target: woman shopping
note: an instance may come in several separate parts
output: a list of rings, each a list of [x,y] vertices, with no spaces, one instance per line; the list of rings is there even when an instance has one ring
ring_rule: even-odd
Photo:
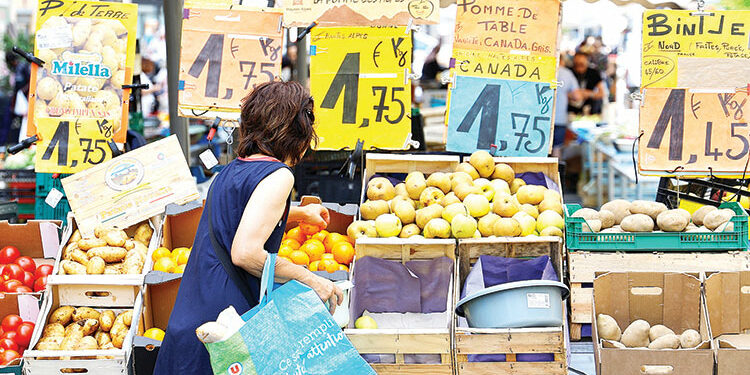
[[[204,346],[196,337],[195,329],[202,324],[215,319],[220,312],[231,305],[241,314],[254,307],[249,301],[258,301],[260,278],[267,255],[278,251],[287,220],[294,222],[302,221],[322,227],[328,226],[329,216],[327,209],[320,205],[309,205],[302,207],[290,207],[290,196],[294,181],[290,167],[298,163],[316,137],[314,128],[313,101],[308,91],[296,82],[271,82],[257,86],[244,100],[241,110],[240,135],[238,153],[239,157],[225,167],[212,184],[166,332],[158,357],[154,373],[158,375],[184,374],[212,374],[209,355]],[[275,269],[276,281],[281,282],[296,280],[312,288],[324,302],[328,302],[332,312],[342,301],[342,291],[329,280],[315,275],[303,267],[278,258]]]

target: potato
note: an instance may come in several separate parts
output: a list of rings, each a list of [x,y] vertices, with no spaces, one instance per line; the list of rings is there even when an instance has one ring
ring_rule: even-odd
[[[142,272],[144,264],[143,258],[141,256],[137,251],[133,250],[127,255],[125,260],[122,264],[122,270],[123,274],[139,274]]]
[[[676,210],[668,210],[670,211],[665,211],[659,214],[656,221],[657,225],[662,231],[669,232],[682,232],[687,226],[689,222],[689,218],[686,218],[686,216]]]
[[[108,343],[111,343],[111,338],[108,332],[107,332],[100,330],[95,333],[94,337],[96,340],[98,346],[101,347]]]
[[[76,324],[82,325],[82,332],[84,336],[92,335],[98,330],[99,324],[98,319],[86,319],[88,320],[76,322],[78,323]]]
[[[681,334],[679,339],[681,347],[685,349],[695,348],[703,341],[698,331],[692,329],[688,329]]]
[[[65,260],[69,260],[71,259],[71,255],[74,250],[79,250],[76,242],[74,242],[65,246],[65,247],[62,252],[61,259]]]
[[[734,223],[730,221],[729,221],[722,224],[713,231],[716,232],[729,232],[734,231]]]
[[[111,310],[107,310],[103,312],[102,312],[99,317],[100,329],[108,333],[111,329],[115,319],[115,313]]]
[[[81,338],[77,345],[76,350],[96,350],[100,347],[99,346],[95,338],[91,336],[86,336],[82,338]]]
[[[692,216],[692,221],[698,226],[699,226],[703,225],[704,219],[707,214],[711,212],[719,210],[718,209],[718,208],[714,206],[703,206],[694,212]]]
[[[103,274],[105,269],[106,264],[104,260],[100,257],[94,255],[89,261],[86,267],[86,274]]]
[[[616,341],[610,341],[611,344],[616,348],[622,349],[626,349],[626,346],[620,342]]]
[[[148,244],[149,243],[153,233],[153,229],[150,227],[149,223],[146,222],[139,225],[136,229],[135,234],[133,237],[135,240],[139,241],[144,244]]]
[[[597,211],[590,208],[581,208],[573,213],[570,217],[580,217],[585,219],[586,221],[591,220],[599,220],[599,214]]]
[[[117,348],[121,349],[126,336],[129,330],[123,325],[115,325],[110,333],[112,345]],[[118,328],[122,326],[124,328]]]
[[[654,222],[649,215],[642,214],[633,214],[626,217],[622,220],[621,225],[622,230],[629,232],[649,232],[653,231],[654,227]]]
[[[90,258],[97,256],[102,258],[105,262],[110,263],[119,262],[123,260],[127,254],[127,250],[121,247],[115,247],[105,246],[103,247],[98,247],[90,249],[87,253]]]
[[[61,84],[55,79],[51,77],[44,77],[37,83],[36,94],[38,98],[45,100],[51,100],[55,98],[61,92],[62,88]]]
[[[90,249],[100,247],[107,246],[107,242],[102,239],[97,238],[94,238],[90,239],[82,239],[77,242],[77,245],[79,249],[86,251]]]
[[[81,265],[86,266],[88,265],[89,258],[86,252],[83,251],[79,249],[75,249],[70,252],[70,259],[81,264]]]
[[[94,234],[96,238],[103,238],[104,235],[111,230],[115,228],[109,227],[102,224],[99,225],[94,228]]]
[[[83,337],[83,325],[80,324],[76,322],[72,322],[66,326],[65,331],[65,336],[66,338],[71,336],[82,337]]]
[[[115,320],[116,322],[118,318],[121,318],[123,323],[124,324],[129,327],[130,327],[132,320],[132,314],[133,314],[132,310],[128,310],[118,315]]]
[[[621,337],[621,331],[615,319],[608,315],[604,314],[598,314],[596,323],[599,337],[606,340],[619,341]]]
[[[108,275],[118,275],[123,273],[121,271],[122,267],[122,263],[116,263],[107,265],[106,264],[103,274]]]
[[[649,344],[649,332],[650,326],[648,322],[639,319],[633,322],[622,332],[621,343],[630,348],[643,347],[647,347]]]
[[[630,209],[631,214],[644,214],[650,216],[654,220],[656,220],[657,216],[661,213],[669,209],[663,203],[657,202],[653,202],[642,200],[637,200],[632,202]]]
[[[62,306],[54,310],[51,315],[48,322],[51,324],[58,323],[64,326],[68,324],[72,319],[74,311],[75,313],[75,308],[71,306]]]
[[[631,214],[630,207],[631,203],[625,200],[619,199],[608,202],[601,206],[600,210],[604,210],[612,212],[615,218],[615,224],[621,224],[623,219]]]
[[[713,232],[704,226],[700,226],[702,227],[691,228],[693,229],[687,229],[686,232],[693,233],[708,233]]]
[[[691,222],[686,226],[685,230],[688,231],[692,229],[696,229],[700,227],[696,226],[693,222]]]
[[[132,250],[135,246],[135,241],[131,239],[127,239],[129,240],[126,240],[124,245],[122,246],[127,250]]]
[[[676,208],[676,209],[669,210],[684,216],[690,225],[692,222],[692,216],[690,212],[684,209],[680,208]]]
[[[597,233],[601,230],[602,224],[600,220],[596,219],[589,219],[584,223],[582,225],[582,232],[592,232]]]
[[[134,245],[133,251],[135,251],[139,252],[144,259],[147,258],[148,252],[148,247],[143,243],[139,241],[135,240],[133,241]]]
[[[104,350],[111,350],[116,349],[112,343],[111,341],[101,345],[99,349]],[[102,356],[98,358],[101,359],[110,359],[113,357],[106,357]]]
[[[601,226],[603,229],[610,228],[615,225],[615,218],[614,214],[610,211],[606,210],[602,210],[598,211],[599,219],[601,222]]]
[[[656,339],[665,335],[671,334],[674,335],[673,331],[667,327],[663,325],[655,325],[650,328],[649,333],[649,337],[650,341],[655,341]]]
[[[71,236],[68,242],[68,244],[76,242],[82,238],[82,237],[79,230],[77,229],[76,229]]]
[[[108,246],[117,247],[124,247],[125,243],[128,238],[127,234],[123,231],[118,229],[113,229],[106,232],[101,239],[102,239],[106,242]]]
[[[673,334],[667,334],[659,337],[648,345],[648,349],[678,349],[680,345],[680,336]]]
[[[64,337],[65,333],[65,329],[63,325],[59,323],[50,323],[45,326],[42,334],[42,338],[51,337]]]
[[[60,350],[75,350],[83,336],[69,335],[62,340],[62,341],[60,345]]]
[[[721,210],[712,211],[705,215],[703,219],[703,225],[709,229],[714,230],[723,224],[729,221],[736,214],[730,209],[719,209]]]
[[[604,229],[599,232],[601,233],[624,233],[624,231],[622,230],[620,225],[615,225],[610,228]]]
[[[73,322],[77,322],[89,319],[93,319],[98,320],[100,315],[98,311],[92,308],[88,307],[78,307],[73,314]]]

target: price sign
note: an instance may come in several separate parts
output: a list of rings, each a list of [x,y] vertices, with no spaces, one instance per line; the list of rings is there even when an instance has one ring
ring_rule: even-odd
[[[406,149],[410,138],[411,122],[410,114],[411,102],[410,84],[407,76],[411,63],[411,38],[403,27],[372,28],[368,27],[338,28],[324,28],[318,27],[312,30],[311,55],[311,91],[315,101],[315,113],[319,140],[318,149],[329,150],[352,149],[359,138],[365,142],[365,148]]]
[[[449,92],[449,112],[447,118],[448,130],[446,147],[448,151],[469,153],[479,150],[490,150],[493,144],[497,149],[496,156],[547,156],[550,150],[554,98],[555,94],[549,83],[528,82],[476,77],[459,76]]]
[[[315,21],[321,26],[327,27],[342,26],[404,26],[410,23],[417,24],[436,24],[440,22],[439,12],[440,4],[439,0],[369,0],[365,1],[329,0],[294,0],[286,3],[284,14],[286,27],[306,27]]]
[[[557,58],[552,56],[525,55],[501,53],[488,51],[468,50],[458,50],[454,49],[451,63],[455,73],[466,76],[473,76],[537,82],[545,82],[550,83],[556,81]]]
[[[91,124],[90,119],[106,119],[110,129],[108,137],[124,143],[126,136],[130,90],[121,87],[132,82],[132,68],[134,64],[137,17],[137,5],[133,4],[66,0],[40,0],[38,4],[34,54],[46,63],[41,67],[32,64],[28,128],[28,135],[40,134],[56,134],[61,118],[70,123]],[[73,150],[80,146],[79,132],[70,132],[69,149]],[[69,168],[79,170],[87,164],[80,161],[76,167],[65,164]],[[44,124],[51,125],[50,129],[41,128]],[[47,172],[69,172],[61,169]],[[94,140],[106,140],[100,136]]]
[[[242,100],[257,84],[274,80],[279,75],[282,53],[282,12],[242,10],[235,7],[230,10],[189,8],[184,10],[181,50],[179,92],[179,110],[181,115],[188,117],[211,118],[219,117],[226,120],[238,120]]]
[[[750,127],[747,122],[750,117],[750,99],[747,92],[721,93],[692,92],[688,89],[650,88],[644,91],[644,104],[640,112],[640,127],[643,134],[639,143],[639,169],[645,174],[685,174],[694,173],[702,175],[728,173],[741,176],[747,162],[750,149]]]
[[[537,55],[557,57],[557,39],[560,20],[561,2],[556,0],[458,0],[453,48],[503,52],[533,53]]]
[[[89,118],[39,118],[37,121],[39,134],[42,140],[37,143],[37,148],[35,170],[41,173],[73,173],[90,168],[112,158],[112,153],[107,140],[112,138],[113,130],[113,124],[106,118],[97,119]]]
[[[693,15],[694,11],[684,10],[648,10],[643,13],[642,87],[654,87],[732,88],[747,85],[750,72],[750,11],[711,11],[711,15]]]

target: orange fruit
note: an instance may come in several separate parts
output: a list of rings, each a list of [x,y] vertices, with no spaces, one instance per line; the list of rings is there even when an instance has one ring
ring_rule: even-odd
[[[146,337],[150,338],[155,340],[162,341],[165,335],[164,331],[158,328],[150,328],[144,332],[143,336]]]
[[[167,257],[160,258],[154,263],[153,270],[158,271],[166,272],[168,273],[172,272],[174,268],[179,265],[171,258]]]
[[[326,248],[326,252],[331,252],[331,250],[336,243],[343,241],[347,241],[348,237],[339,233],[330,233],[329,235],[324,242],[324,244]]]
[[[300,227],[299,226],[289,230],[287,233],[287,239],[292,239],[296,240],[299,244],[301,244],[305,242],[307,238],[305,234],[302,232]]]
[[[309,270],[312,271],[316,271],[320,270],[318,269],[320,261],[316,260],[317,261],[312,261],[309,265]]]
[[[352,245],[348,242],[340,242],[335,244],[332,250],[332,253],[336,261],[341,264],[350,264],[353,259],[354,255],[354,249]]]
[[[290,247],[294,250],[298,250],[301,245],[301,242],[298,242],[297,240],[289,238],[286,239],[281,242],[282,247],[284,245],[286,245]]]
[[[288,245],[284,244],[282,244],[279,248],[278,252],[277,253],[279,257],[288,257],[291,253],[291,252],[295,250],[295,249]]]
[[[189,251],[181,252],[179,255],[177,260],[177,264],[180,265],[185,265],[188,261],[190,255],[190,251],[188,250]]]
[[[164,247],[158,247],[160,248],[156,249],[152,255],[152,259],[155,263],[159,258],[166,257],[171,257],[172,254],[171,254],[170,250]]]
[[[339,269],[337,270],[349,272],[349,267],[345,265],[341,264],[339,264]]]
[[[328,236],[329,236],[329,232],[325,230],[322,230],[317,233],[311,236],[312,240],[313,239],[319,240],[321,243],[325,244],[325,241]]]
[[[321,228],[316,225],[311,224],[302,222],[300,222],[298,227],[299,227],[301,232],[308,236],[314,235],[315,234],[319,232],[322,228]]]
[[[294,264],[307,266],[308,265],[310,261],[309,256],[303,251],[299,250],[295,250],[290,254],[289,258]]]
[[[335,262],[335,257],[330,253],[325,253],[321,256],[321,260],[334,260]]]
[[[301,246],[299,250],[304,251],[309,257],[310,261],[320,260],[322,255],[325,253],[325,249],[323,243],[315,239],[311,239],[306,242]]]
[[[184,272],[186,265],[187,264],[180,264],[172,270],[172,273],[184,273]]]
[[[337,268],[339,267],[338,263],[334,260],[330,259],[323,259],[325,260],[321,260],[317,267],[319,271],[327,270],[330,273],[332,273],[339,269]]]

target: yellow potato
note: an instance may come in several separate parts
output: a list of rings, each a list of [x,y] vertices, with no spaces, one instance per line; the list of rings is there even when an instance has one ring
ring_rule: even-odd
[[[117,315],[115,319],[114,324],[121,323],[129,327],[131,323],[133,311],[132,310],[128,310]]]
[[[75,312],[75,308],[71,306],[61,306],[56,309],[50,314],[49,323],[51,324],[58,323],[64,326],[68,324],[71,320],[74,312]]]
[[[65,329],[65,337],[83,337],[83,327],[82,325],[77,323],[78,322],[73,322],[69,324],[68,324]]]
[[[139,274],[143,271],[144,261],[140,254],[134,250],[130,252],[129,251],[128,255],[123,263],[123,274]]]
[[[153,230],[148,223],[141,223],[137,228],[134,237],[135,240],[139,241],[144,244],[148,244],[150,241],[153,234]]]
[[[63,339],[62,337],[58,338],[58,337],[53,338],[58,340],[51,340],[46,338],[42,339],[38,342],[36,346],[36,350],[44,351],[45,350],[60,350],[60,345]]]
[[[105,270],[106,264],[104,260],[101,257],[95,256],[89,259],[88,263],[86,267],[86,274],[103,274]]]
[[[86,275],[86,267],[80,263],[70,260],[64,260],[60,262],[61,266],[61,274],[76,275]]]
[[[65,337],[60,345],[60,350],[76,350],[77,347],[82,337],[71,335]]]
[[[101,347],[108,343],[111,343],[111,338],[108,332],[107,332],[100,330],[95,333],[94,337],[96,340],[99,347]]]
[[[118,275],[123,273],[121,271],[122,267],[122,263],[113,263],[115,264],[110,264],[105,266],[104,273],[102,274],[109,275]]]
[[[123,247],[127,250],[131,250],[135,248],[135,241],[131,239],[127,239],[129,240],[126,240],[124,245]]]
[[[115,247],[123,247],[125,244],[125,242],[128,238],[127,234],[123,231],[118,229],[114,229],[107,232],[103,235],[102,239],[106,241],[107,245]]]
[[[71,258],[71,252],[74,250],[78,250],[77,244],[78,243],[74,242],[65,246],[62,253],[62,259],[65,260],[70,260]]]
[[[79,249],[75,249],[70,252],[70,259],[83,265],[86,266],[88,265],[89,258],[87,254],[83,251]]]
[[[76,229],[71,236],[71,237],[68,243],[70,244],[71,243],[76,242],[82,238],[79,230],[77,229]]]
[[[42,338],[51,337],[64,337],[65,333],[65,329],[63,325],[59,323],[50,323],[45,326],[42,334]]]
[[[109,332],[111,329],[115,319],[115,315],[113,311],[111,310],[107,310],[103,312],[102,312],[100,316],[99,317],[100,329],[104,331],[105,332]]]
[[[97,238],[92,238],[90,239],[82,239],[77,242],[77,247],[82,250],[87,251],[93,248],[107,246],[107,244],[105,240]]]
[[[83,323],[82,330],[83,335],[85,336],[92,335],[98,330],[99,324],[98,319],[88,319],[84,321],[77,322],[77,324],[79,324]]]
[[[36,94],[38,98],[45,100],[52,100],[61,92],[62,88],[61,84],[55,79],[51,77],[44,77],[37,83]]]
[[[92,308],[88,307],[77,307],[73,315],[73,321],[76,322],[89,319],[94,319],[98,320],[100,315],[98,311]]]
[[[127,254],[127,250],[121,247],[104,246],[91,249],[88,252],[89,257],[93,257],[97,256],[102,258],[105,262],[110,263],[119,262],[123,260]]]

